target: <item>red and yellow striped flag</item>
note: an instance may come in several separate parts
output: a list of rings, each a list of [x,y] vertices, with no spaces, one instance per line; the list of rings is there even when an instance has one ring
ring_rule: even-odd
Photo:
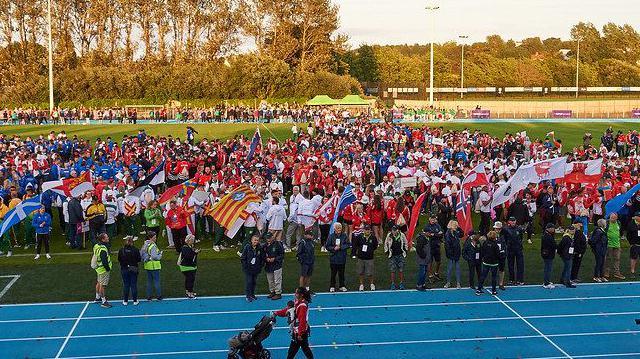
[[[223,197],[219,202],[215,204],[212,210],[212,216],[215,221],[228,230],[236,225],[237,220],[245,220],[249,214],[246,210],[248,205],[253,202],[258,203],[262,200],[257,194],[246,185],[242,185]]]

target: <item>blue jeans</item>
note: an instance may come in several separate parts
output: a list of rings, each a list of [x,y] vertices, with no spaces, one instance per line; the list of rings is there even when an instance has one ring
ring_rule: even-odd
[[[483,264],[482,267],[482,271],[479,280],[478,288],[477,289],[481,291],[483,290],[484,281],[485,281],[490,271],[492,276],[491,280],[492,288],[492,292],[495,292],[496,290],[497,281],[498,265],[491,266]]]
[[[562,259],[564,264],[561,279],[563,284],[566,284],[570,282],[572,263],[572,258],[568,258],[570,259]]]
[[[461,282],[461,273],[460,264],[459,260],[448,259],[447,274],[447,283],[451,283],[450,280],[452,270],[455,265],[455,272],[457,284]]]
[[[121,268],[121,274],[123,282],[123,301],[128,301],[130,292],[133,301],[137,301],[138,297],[137,288],[137,283],[138,273],[134,273],[130,271],[126,268]]]
[[[550,279],[552,270],[553,263],[553,259],[544,259],[544,283],[545,285],[550,283]]]
[[[247,297],[251,297],[255,296],[255,290],[257,282],[257,278],[258,274],[249,273],[245,273],[245,293]]]
[[[68,240],[70,243],[70,247],[73,249],[77,249],[81,247],[81,238],[77,233],[77,231],[76,224],[67,224],[67,230]]]
[[[419,265],[418,271],[417,282],[417,286],[419,286],[420,287],[425,285],[426,281],[426,279],[427,265]]]
[[[154,286],[155,288],[157,293],[157,297],[161,297],[160,271],[161,270],[147,270],[147,297],[152,297],[153,289]]]

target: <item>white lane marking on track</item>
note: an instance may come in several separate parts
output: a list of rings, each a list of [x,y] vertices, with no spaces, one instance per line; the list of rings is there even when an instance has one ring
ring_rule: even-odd
[[[559,346],[552,340],[533,325],[499,297],[500,296],[494,295],[493,297],[497,299],[501,303],[514,314],[522,320],[526,324],[551,344],[567,358],[572,359],[572,356],[570,355]]]
[[[337,292],[333,293],[325,292],[317,292],[316,296],[338,296],[361,295],[374,295],[378,293],[382,294],[389,293],[419,293],[414,289],[401,291],[393,290],[388,290],[345,292]],[[70,301],[66,302],[49,302],[4,304],[0,307],[25,306],[36,306],[61,305],[84,304],[86,301]],[[578,287],[589,286],[625,285],[629,286],[639,285],[640,282],[621,281],[617,282],[597,283],[580,283]],[[228,296],[202,296],[197,298],[201,300],[216,299],[224,299],[245,298],[245,295],[232,295]],[[527,285],[512,287],[507,287],[512,289],[525,288],[542,288],[538,283],[533,285]],[[434,288],[429,290],[429,292],[436,291],[462,291],[456,288]],[[192,301],[183,297],[176,297],[174,298],[163,298],[164,301]],[[538,301],[538,299],[525,299],[525,301]],[[629,298],[640,298],[640,296],[626,296]],[[290,293],[288,294],[283,294],[283,297],[288,296],[294,296]],[[579,298],[565,298],[565,300],[570,300],[577,299]],[[267,297],[261,295],[257,297]],[[604,298],[613,298],[611,297],[601,297]],[[546,300],[544,298],[540,300]]]
[[[8,284],[4,287],[2,291],[0,291],[0,300],[9,290],[17,281],[21,276],[19,275],[2,275],[0,278],[11,278],[11,279]]]
[[[389,326],[412,325],[447,323],[485,322],[494,321],[520,320],[520,317],[515,316],[511,317],[502,317],[458,319],[449,319],[417,321],[373,322],[336,324],[312,325],[311,328],[324,328],[326,329],[344,327],[379,326]],[[184,334],[198,334],[224,332],[236,332],[254,329],[252,328],[227,328],[222,329],[183,330],[154,332],[113,333],[80,335],[72,336],[71,339],[82,339],[112,337],[141,336],[167,335]],[[640,314],[640,312],[624,312],[606,313],[599,313],[578,314],[556,315],[524,316],[523,319],[545,319],[554,318],[608,316],[635,315]],[[616,332],[577,333],[561,334],[546,335],[550,337],[575,336],[602,335],[623,334],[636,333],[628,331]],[[9,342],[32,341],[63,339],[67,337],[52,336],[54,337],[9,338],[0,339],[0,342]],[[275,327],[274,330],[289,330],[288,326],[283,327]]]
[[[489,341],[504,340],[531,339],[539,338],[544,339],[542,335],[523,335],[521,336],[481,337],[477,338],[449,339],[418,340],[406,341],[371,342],[355,343],[336,343],[315,345],[311,345],[312,348],[358,347],[397,345],[418,344],[426,344],[456,342]],[[62,359],[87,359],[110,358],[115,358],[136,356],[177,355],[212,353],[227,353],[228,349],[214,349],[210,350],[190,351],[163,352],[118,354],[110,355],[84,356],[59,358]],[[631,356],[638,353],[629,353],[615,354],[603,354],[576,356],[572,358],[605,357],[615,355],[619,355]],[[620,332],[586,333],[589,335],[596,335],[619,334]],[[269,350],[287,350],[289,347],[270,347]],[[555,359],[566,358],[566,355],[561,357],[555,357],[535,358],[538,359]],[[621,332],[627,334],[632,334],[632,332]],[[567,337],[573,334],[566,334]],[[553,337],[556,335],[549,335]]]
[[[66,337],[55,358],[59,358],[61,354],[65,348],[68,342],[84,314],[87,308],[88,308],[89,303],[88,300],[80,313],[71,329]]]

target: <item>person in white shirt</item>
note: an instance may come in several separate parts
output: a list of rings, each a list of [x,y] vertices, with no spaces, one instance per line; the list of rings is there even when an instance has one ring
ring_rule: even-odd
[[[287,230],[285,236],[285,252],[290,252],[293,244],[293,238],[295,235],[295,243],[298,243],[302,234],[301,230],[303,229],[298,224],[297,214],[298,210],[298,198],[300,195],[300,190],[299,186],[294,186],[290,197],[289,204],[289,215],[287,219]]]
[[[107,234],[109,235],[109,238],[115,238],[116,232],[116,218],[118,214],[118,205],[113,196],[114,195],[108,195],[103,203],[105,207],[107,213],[106,222],[105,222]]]
[[[274,240],[278,241],[282,241],[282,233],[284,222],[286,215],[285,209],[279,202],[278,197],[272,197],[272,204],[269,209],[266,215],[266,219],[268,222],[268,230],[273,236]]]
[[[491,223],[491,197],[489,194],[488,186],[484,184],[478,198],[481,219],[479,229],[481,236],[485,236],[489,231]]]

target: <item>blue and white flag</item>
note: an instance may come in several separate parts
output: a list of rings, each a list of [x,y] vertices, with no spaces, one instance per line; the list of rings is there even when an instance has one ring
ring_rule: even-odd
[[[259,128],[256,128],[256,131],[254,135],[251,143],[249,152],[247,158],[247,160],[251,161],[253,157],[258,146],[259,144],[260,146],[262,141],[260,133]]]
[[[0,236],[4,235],[9,229],[23,220],[28,217],[28,215],[35,211],[39,209],[41,205],[41,195],[35,196],[24,201],[19,204],[13,209],[8,212],[5,216],[0,227]]]
[[[634,194],[640,190],[640,184],[637,184],[626,192],[615,197],[606,203],[605,208],[607,219],[611,213],[616,213],[625,215],[628,214],[628,209],[625,205],[632,197],[633,199]]]
[[[329,235],[333,234],[334,230],[333,228],[335,223],[336,223],[340,212],[349,205],[356,202],[357,198],[353,192],[353,187],[349,184],[344,190],[344,191],[339,199],[334,215],[333,220],[331,224]]]

